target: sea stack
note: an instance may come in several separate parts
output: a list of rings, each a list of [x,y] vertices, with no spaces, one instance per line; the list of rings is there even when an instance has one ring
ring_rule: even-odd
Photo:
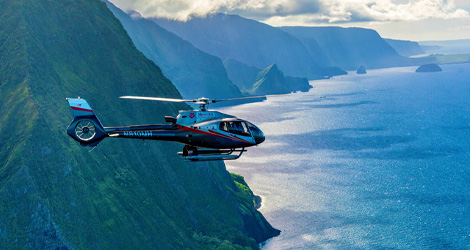
[[[425,64],[421,66],[415,71],[418,72],[439,72],[443,69],[436,64]]]
[[[366,74],[367,73],[364,65],[361,65],[357,70],[357,72],[355,73],[360,74]]]

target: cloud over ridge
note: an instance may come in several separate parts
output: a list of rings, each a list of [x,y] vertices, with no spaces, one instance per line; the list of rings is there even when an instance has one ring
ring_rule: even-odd
[[[318,0],[322,2],[322,12],[318,13],[312,13],[308,15],[292,15],[284,17],[276,16],[271,17],[265,21],[272,24],[279,23],[337,23],[352,22],[375,21],[414,21],[430,19],[443,19],[464,18],[469,17],[469,13],[465,10],[456,8],[454,1],[436,0],[411,0],[406,3],[396,3],[391,0]]]
[[[413,21],[434,18],[444,19],[465,18],[470,16],[466,10],[457,8],[453,0],[411,0],[407,1],[401,0],[298,0],[294,1],[290,0],[110,0],[114,3],[125,10],[136,10],[146,17],[161,17],[182,20],[187,20],[192,16],[203,16],[218,12],[238,14],[248,18],[251,18],[269,23],[332,23],[374,21]]]

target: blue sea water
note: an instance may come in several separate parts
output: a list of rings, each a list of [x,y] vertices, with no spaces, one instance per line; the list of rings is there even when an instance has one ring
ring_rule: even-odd
[[[249,150],[239,160],[226,162],[229,171],[243,175],[254,192],[263,198],[261,211],[272,225],[282,231],[281,235],[270,240],[263,246],[263,250],[282,249],[470,249],[470,64],[442,65],[443,72],[429,73],[414,73],[415,67],[369,70],[367,75],[357,75],[351,71],[349,75],[311,82],[314,87],[310,92],[270,98],[266,101],[227,108],[221,110],[256,123],[266,133],[266,142]]]

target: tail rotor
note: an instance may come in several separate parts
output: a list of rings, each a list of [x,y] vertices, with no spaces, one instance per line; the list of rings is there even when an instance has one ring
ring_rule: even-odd
[[[79,142],[83,146],[89,146],[93,147],[99,144],[107,135],[103,127],[91,108],[85,100],[80,98],[67,98],[73,114],[74,115],[74,119],[71,123],[67,129],[67,133],[75,140]]]
[[[96,127],[92,121],[88,120],[80,120],[75,127],[75,133],[78,138],[84,141],[89,141],[93,139],[96,134]]]

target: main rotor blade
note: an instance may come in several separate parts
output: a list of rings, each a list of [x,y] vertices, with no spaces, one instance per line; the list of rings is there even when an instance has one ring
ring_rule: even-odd
[[[160,101],[177,102],[194,102],[197,100],[190,100],[180,99],[168,98],[150,97],[132,96],[122,96],[119,98],[128,99],[134,99],[145,100]]]
[[[248,99],[265,98],[269,97],[270,96],[282,96],[291,95],[289,94],[280,94],[278,95],[271,95],[257,96],[243,97],[239,98],[223,99],[213,100],[210,102],[214,103],[224,101],[230,101],[237,100]]]

